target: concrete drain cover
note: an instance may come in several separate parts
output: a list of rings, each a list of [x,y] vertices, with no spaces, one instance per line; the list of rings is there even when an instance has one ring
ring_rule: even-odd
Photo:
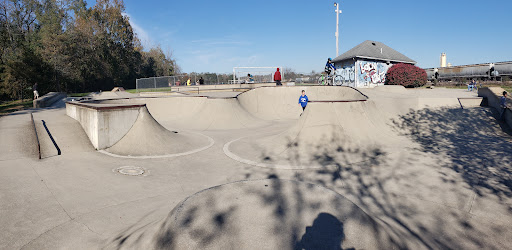
[[[116,169],[114,171],[125,175],[136,176],[144,175],[146,172],[146,170],[140,167],[132,166],[123,166]]]

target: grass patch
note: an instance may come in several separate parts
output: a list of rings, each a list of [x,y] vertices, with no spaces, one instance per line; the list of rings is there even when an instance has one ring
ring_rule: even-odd
[[[33,107],[33,104],[32,99],[23,99],[25,100],[21,100],[2,102],[0,104],[0,116],[4,115],[21,110],[22,110]]]

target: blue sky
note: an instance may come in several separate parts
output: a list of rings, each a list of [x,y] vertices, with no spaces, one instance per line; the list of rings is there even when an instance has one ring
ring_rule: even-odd
[[[135,30],[146,48],[157,45],[172,54],[184,72],[231,72],[234,66],[281,66],[291,68],[298,72],[321,71],[328,57],[335,57],[336,52],[335,35],[336,17],[333,1],[319,0],[281,0],[235,1],[231,0],[203,1],[149,0],[143,1],[125,0],[126,11]],[[380,41],[418,62],[419,67],[438,67],[441,52],[447,53],[447,61],[455,65],[512,60],[512,23],[510,16],[512,1],[508,0],[443,0],[418,1],[414,0],[392,0],[388,1],[366,0],[347,0],[338,2],[342,11],[340,15],[340,54],[366,40]],[[95,1],[88,1],[89,6]]]

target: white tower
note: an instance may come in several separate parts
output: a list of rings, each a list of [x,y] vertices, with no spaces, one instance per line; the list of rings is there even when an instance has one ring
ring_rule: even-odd
[[[440,57],[440,67],[445,67],[447,66],[446,53],[443,52]]]

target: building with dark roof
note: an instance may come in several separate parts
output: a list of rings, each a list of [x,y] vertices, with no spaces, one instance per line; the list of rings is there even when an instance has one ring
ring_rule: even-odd
[[[393,65],[399,63],[417,64],[415,61],[380,42],[372,41],[367,40],[332,60],[336,68],[335,77],[335,83],[355,87],[372,87],[384,84],[387,70]]]

